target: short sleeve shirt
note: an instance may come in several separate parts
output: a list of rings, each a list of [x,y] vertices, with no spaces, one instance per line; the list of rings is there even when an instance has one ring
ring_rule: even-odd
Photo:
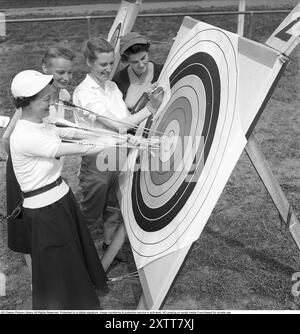
[[[57,160],[55,157],[61,143],[61,139],[60,137],[64,135],[64,129],[57,129],[54,125],[43,123],[35,123],[24,120],[19,120],[10,138],[10,147],[12,160],[15,174],[21,189],[24,192],[28,192],[45,186],[55,181],[61,174],[63,166],[63,158]]]
[[[100,115],[103,115],[108,112],[112,114],[116,119],[121,120],[125,118],[130,115],[122,96],[121,92],[115,83],[109,80],[105,81],[105,88],[100,87],[96,81],[88,74],[84,80],[77,86],[73,94],[73,100],[74,104],[96,113]],[[95,121],[92,117],[88,119],[82,115],[82,112],[78,111],[73,114],[77,125],[94,128],[95,126]],[[99,123],[97,123],[97,127],[99,127]]]

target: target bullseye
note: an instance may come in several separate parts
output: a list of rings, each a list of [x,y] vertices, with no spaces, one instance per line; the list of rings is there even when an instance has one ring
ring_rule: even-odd
[[[161,152],[160,160],[163,162],[169,161],[171,157],[174,153],[179,138],[180,126],[178,120],[172,120],[168,126],[165,131],[165,135],[162,137],[161,142],[161,147],[160,154]]]

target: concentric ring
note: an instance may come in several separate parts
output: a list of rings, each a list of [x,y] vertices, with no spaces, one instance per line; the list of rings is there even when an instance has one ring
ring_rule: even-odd
[[[127,207],[123,212],[133,250],[137,256],[148,258],[154,258],[168,253],[177,243],[179,239],[193,239],[187,232],[192,224],[197,224],[196,218],[201,219],[200,213],[221,165],[231,129],[235,113],[237,73],[235,48],[230,39],[223,31],[216,29],[209,29],[197,32],[195,36],[188,39],[169,57],[164,69],[168,74],[171,91],[171,99],[151,126],[151,130],[155,131],[166,132],[174,131],[180,142],[186,135],[194,139],[196,143],[191,146],[182,143],[183,156],[180,155],[178,142],[171,157],[163,159],[159,155],[160,167],[168,163],[174,169],[168,170],[147,170],[150,164],[150,157],[143,154],[137,159],[141,162],[136,171],[131,174],[127,190],[126,202],[122,200],[122,205]],[[174,168],[184,159],[184,168],[178,171]],[[179,128],[174,125],[179,124]]]
[[[197,152],[194,156],[196,165],[200,156],[204,153],[204,163],[209,151],[213,139],[219,112],[219,100],[218,95],[220,91],[220,78],[217,65],[212,56],[206,53],[202,52],[193,55],[189,57],[175,70],[170,78],[170,85],[171,89],[182,79],[190,75],[196,75],[203,84],[206,100],[206,109],[204,113],[205,117],[201,136],[203,136],[205,141],[204,152]],[[133,208],[133,212],[135,220],[139,226],[145,231],[150,232],[159,230],[165,227],[178,213],[184,205],[195,186],[196,179],[191,182],[182,181],[171,198],[160,206],[158,210],[147,205],[143,199],[141,188],[141,171],[134,172],[132,191],[131,195],[133,200],[136,204]],[[166,110],[165,115],[156,129],[162,132],[170,120],[170,116],[174,111],[182,110],[180,104],[177,108],[178,99],[181,103],[183,99],[182,97],[175,100],[173,104]],[[190,129],[192,126],[192,122],[189,122],[188,127],[183,128],[188,130],[187,135],[190,136]],[[191,172],[188,169],[185,176]],[[155,178],[152,174],[152,179]],[[197,111],[199,116],[199,109]]]

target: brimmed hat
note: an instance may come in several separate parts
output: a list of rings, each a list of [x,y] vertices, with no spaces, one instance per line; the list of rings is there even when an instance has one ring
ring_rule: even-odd
[[[12,94],[15,98],[18,97],[30,97],[35,95],[48,85],[52,79],[54,75],[46,75],[34,70],[26,70],[17,74],[13,79],[11,85],[11,90]]]
[[[148,44],[149,42],[149,41],[136,32],[131,32],[121,37],[120,42],[120,54],[122,55],[127,49],[136,44]]]

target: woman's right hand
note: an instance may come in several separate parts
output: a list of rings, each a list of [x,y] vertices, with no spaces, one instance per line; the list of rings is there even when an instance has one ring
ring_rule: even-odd
[[[135,146],[138,146],[140,143],[140,137],[137,137],[133,135],[129,134],[127,136],[127,140],[128,144]]]
[[[158,86],[159,84],[158,82],[154,82],[149,88],[146,92],[148,95],[152,94]]]
[[[150,110],[153,115],[156,113],[160,106],[163,100],[164,95],[164,91],[162,87],[157,87],[154,92],[151,93],[149,97],[149,100],[146,106],[149,107]]]

